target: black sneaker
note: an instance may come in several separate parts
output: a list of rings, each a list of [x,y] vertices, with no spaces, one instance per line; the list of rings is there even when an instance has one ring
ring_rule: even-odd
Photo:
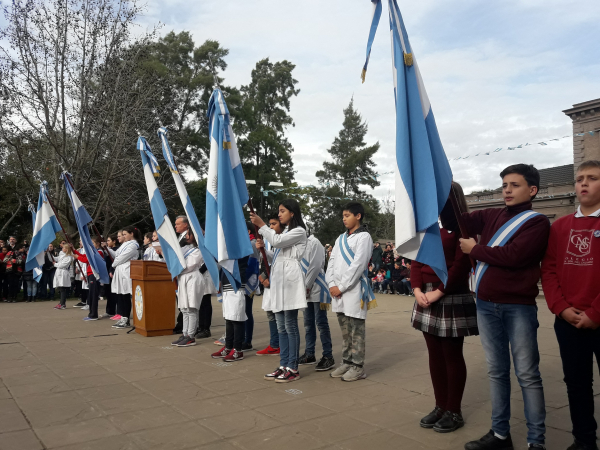
[[[299,365],[309,365],[316,364],[316,359],[315,355],[309,355],[303,354],[303,355],[299,357],[298,362]]]
[[[196,344],[194,337],[188,336],[184,336],[184,337],[177,345],[177,347],[184,347],[195,346]]]
[[[450,411],[446,411],[440,420],[435,423],[433,427],[433,430],[439,433],[447,433],[452,432],[464,426],[464,420],[461,414],[457,413],[454,413]]]
[[[265,375],[264,378],[266,380],[273,380],[278,377],[284,373],[285,369],[282,365],[281,367],[278,368],[273,372]]]
[[[186,338],[186,336],[182,334],[178,339],[171,343],[172,346],[177,346],[182,340]]]
[[[465,450],[514,450],[512,440],[510,434],[508,435],[506,439],[500,439],[496,437],[493,430],[490,430],[487,434],[478,440],[469,442],[465,444]]]
[[[80,301],[81,302],[76,303],[78,304],[73,305],[73,307],[77,307],[82,308],[80,307],[86,306],[86,303],[84,303]]]
[[[317,365],[315,369],[317,371],[327,371],[333,369],[333,368],[335,364],[334,358],[332,356],[331,358],[323,356]]]
[[[125,329],[130,328],[130,325],[129,320],[119,320],[116,324],[112,326],[112,328],[119,329]]]
[[[194,336],[196,340],[197,339],[211,338],[211,334],[210,330],[201,330]]]
[[[420,426],[424,428],[433,428],[436,422],[437,422],[441,419],[445,412],[443,409],[436,405],[433,411],[432,411],[427,415],[420,420]]]
[[[546,450],[546,449],[545,445],[541,444],[537,444],[529,443],[528,445],[528,449],[537,449]]]
[[[242,345],[242,352],[245,351],[251,351],[255,350],[252,345],[252,343],[250,343],[244,342]]]
[[[573,444],[566,449],[569,450],[598,450],[598,447],[596,443],[590,444],[586,444],[582,442],[575,439]]]

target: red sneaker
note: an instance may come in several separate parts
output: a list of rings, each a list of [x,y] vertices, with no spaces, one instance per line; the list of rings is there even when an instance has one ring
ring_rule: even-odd
[[[211,357],[217,359],[221,358],[225,358],[231,351],[224,346],[219,351],[212,354],[211,353]]]
[[[122,317],[123,316],[117,314],[115,315],[111,317],[110,316],[110,320],[114,320],[116,321],[121,319]]]
[[[275,382],[280,383],[285,383],[295,381],[300,379],[300,375],[298,371],[297,370],[295,371],[289,368],[286,368],[283,374],[275,378]]]
[[[59,309],[60,311],[61,307],[61,304],[60,303],[58,304],[53,308],[55,309]]]
[[[275,370],[275,371],[265,375],[264,378],[264,379],[269,381],[275,379],[281,375],[285,372],[285,368],[282,366],[281,366]]]
[[[269,345],[268,347],[262,350],[256,352],[256,355],[260,356],[269,355],[279,355],[280,353],[280,348],[274,349]]]
[[[238,361],[244,359],[244,357],[243,352],[238,352],[237,350],[233,349],[229,352],[229,354],[224,358],[224,362],[231,362]]]

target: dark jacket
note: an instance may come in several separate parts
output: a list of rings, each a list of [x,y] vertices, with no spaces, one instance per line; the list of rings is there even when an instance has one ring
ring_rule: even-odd
[[[379,246],[373,248],[372,257],[372,263],[376,265],[381,265],[382,263],[383,250],[382,250],[381,246]]]

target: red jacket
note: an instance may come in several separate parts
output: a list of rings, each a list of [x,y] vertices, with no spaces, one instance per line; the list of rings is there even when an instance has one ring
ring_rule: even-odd
[[[472,249],[471,255],[474,259],[490,264],[479,284],[478,299],[497,303],[522,304],[535,305],[535,299],[539,293],[538,284],[540,277],[540,263],[547,247],[550,225],[548,218],[543,215],[532,218],[523,224],[504,246],[498,247],[491,247],[487,245],[496,232],[507,222],[521,212],[532,209],[532,202],[527,202],[519,205],[497,209],[487,209],[475,211],[466,216],[470,236],[481,235],[480,243]]]
[[[86,273],[87,271],[87,277],[93,275],[92,267],[91,266],[87,257],[87,255],[79,253],[77,250],[73,249],[73,253],[77,256],[78,261],[87,264],[87,268]],[[99,250],[97,250],[101,257],[104,259],[104,255],[103,251]]]
[[[423,289],[426,283],[432,283],[439,286],[436,288],[447,294],[466,294],[470,293],[469,284],[469,275],[471,268],[469,256],[464,254],[460,248],[459,234],[445,229],[440,229],[446,264],[448,271],[448,280],[445,286],[441,284],[441,281],[430,266],[414,261],[411,266],[411,270],[410,279],[412,288],[419,288]]]
[[[570,215],[558,219],[551,227],[548,249],[542,264],[542,281],[544,293],[550,309],[556,316],[569,307],[574,307],[584,311],[589,318],[596,323],[600,323],[600,217],[595,216],[579,217]]]

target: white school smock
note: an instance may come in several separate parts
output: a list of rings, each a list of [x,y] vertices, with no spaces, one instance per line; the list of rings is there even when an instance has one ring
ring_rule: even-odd
[[[318,239],[312,235],[307,238],[307,244],[303,259],[307,260],[309,264],[305,280],[305,286],[308,293],[307,296],[307,302],[320,302],[321,286],[317,283],[315,281],[320,272],[323,270],[325,262],[325,257],[324,248]]]
[[[71,287],[71,274],[72,266],[74,263],[74,257],[66,255],[62,250],[57,257],[55,266],[56,270],[54,277],[54,287]]]
[[[283,233],[279,234],[265,225],[260,228],[259,232],[271,245],[275,250],[280,249],[271,268],[270,285],[270,302],[272,306],[271,311],[276,312],[306,308],[307,306],[304,274],[301,268],[300,262],[305,251],[307,241],[306,230],[301,227],[297,227],[291,230],[285,229]]]
[[[186,267],[178,277],[178,288],[177,303],[179,309],[190,308],[199,309],[204,290],[204,279],[199,270],[204,261],[200,251],[197,247],[190,245],[185,245],[181,250],[185,257]]]
[[[245,310],[246,301],[245,298],[245,290],[242,286],[236,294],[233,290],[229,290],[222,292],[222,307],[224,319],[234,321],[246,321],[247,317]]]
[[[130,276],[130,261],[139,259],[139,244],[133,239],[122,244],[119,248],[116,253],[111,250],[111,254],[113,254],[114,260],[112,266],[115,269],[111,285],[111,292],[115,294],[132,294],[132,282]]]
[[[164,262],[164,260],[156,251],[152,246],[149,246],[145,251],[143,255],[143,260],[148,261],[153,261]]]
[[[80,261],[79,262],[78,266],[81,268],[81,272],[79,274],[79,279],[80,279],[82,283],[82,287],[80,287],[84,290],[89,290],[89,288],[87,280],[87,270],[88,264]],[[79,249],[76,250],[82,255],[86,255],[85,249],[83,247]],[[77,258],[76,254],[74,258]]]
[[[350,234],[347,238],[350,249],[354,252],[355,256],[349,267],[340,253],[337,242],[331,254],[326,275],[326,279],[329,287],[337,286],[343,294],[340,298],[332,297],[332,311],[344,313],[347,316],[362,319],[366,319],[367,313],[367,301],[361,310],[362,287],[361,289],[360,279],[366,269],[371,258],[373,243],[371,236],[368,232],[361,232]]]
[[[272,311],[273,306],[271,302],[270,288],[264,287],[263,291],[262,304],[262,309],[265,311]],[[272,262],[274,251],[265,248],[265,253],[267,257],[268,264],[270,265]]]

